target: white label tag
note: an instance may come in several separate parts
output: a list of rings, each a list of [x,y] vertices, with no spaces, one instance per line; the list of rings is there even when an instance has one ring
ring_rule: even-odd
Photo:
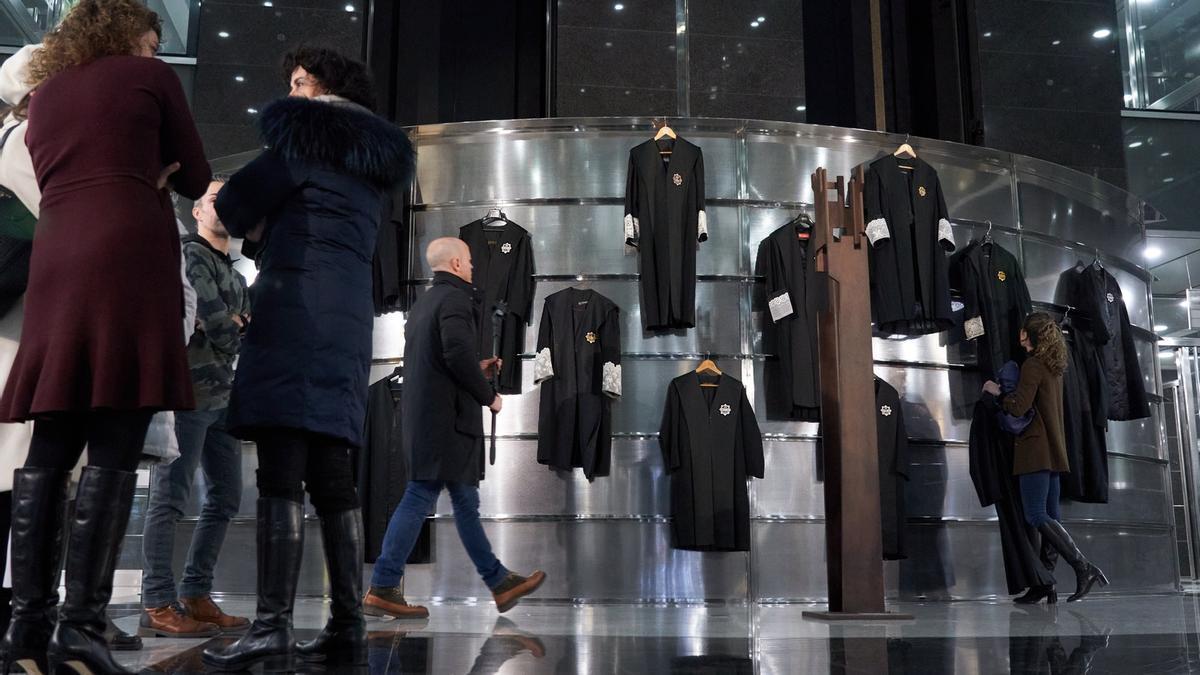
[[[773,323],[776,322],[793,314],[794,311],[790,296],[786,291],[769,300],[769,307]]]
[[[967,339],[972,340],[984,335],[985,331],[981,317],[976,317],[969,319],[964,322],[964,331]]]

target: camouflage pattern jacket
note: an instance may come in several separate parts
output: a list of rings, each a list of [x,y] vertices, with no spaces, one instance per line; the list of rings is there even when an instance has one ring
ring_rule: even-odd
[[[188,278],[197,293],[197,327],[188,345],[188,356],[194,388],[197,410],[217,410],[228,406],[233,378],[234,366],[239,350],[242,331],[232,316],[237,315],[248,318],[250,314],[249,295],[244,277],[234,269],[231,258],[215,248],[199,235],[190,234],[182,238],[182,249],[186,264]]]

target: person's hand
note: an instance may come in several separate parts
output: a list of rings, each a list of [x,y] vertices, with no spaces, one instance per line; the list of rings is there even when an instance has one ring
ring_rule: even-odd
[[[157,181],[157,188],[160,190],[169,188],[170,184],[170,177],[181,168],[181,164],[178,162],[174,162],[162,169]]]
[[[245,323],[242,317],[236,313],[230,315],[232,319],[239,329],[245,329]]]
[[[1001,395],[1001,389],[999,384],[991,380],[986,381],[981,389],[986,393],[996,396]]]
[[[485,377],[491,377],[493,373],[493,368],[496,373],[498,373],[502,366],[502,360],[497,357],[493,357],[479,362],[480,368]]]
[[[494,399],[492,403],[488,406],[490,410],[494,413],[500,413],[502,406],[502,398],[498,393]]]

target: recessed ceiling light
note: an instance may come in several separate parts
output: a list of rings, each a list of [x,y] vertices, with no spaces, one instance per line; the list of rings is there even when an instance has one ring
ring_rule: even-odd
[[[1165,183],[1171,183],[1175,181],[1175,177],[1167,177],[1163,179],[1164,184]]]
[[[1168,151],[1165,151],[1160,154],[1161,157],[1168,157],[1172,154]]]
[[[759,27],[760,23],[761,22],[756,21],[752,21],[750,24],[751,27],[755,28]]]
[[[218,36],[222,38],[226,38],[230,37],[230,33],[226,31],[218,31]]]
[[[1140,147],[1143,145],[1143,141],[1134,141],[1128,145],[1128,148],[1133,149]]]
[[[614,5],[614,10],[617,11],[622,11],[625,7],[622,3],[618,3]]]
[[[1062,40],[1057,39],[1051,42],[1052,45],[1055,46],[1061,45]]]
[[[244,76],[240,75],[237,75],[233,78],[238,82],[244,82],[245,80]]]
[[[270,0],[264,0],[262,4],[265,7],[273,7],[273,2]]]
[[[353,12],[355,11],[355,7],[351,4],[347,4],[344,8],[346,12]]]
[[[1144,248],[1143,255],[1147,260],[1155,260],[1162,256],[1162,249],[1157,246],[1149,245]]]
[[[799,105],[801,106],[797,106],[796,109],[798,111],[806,111],[806,106],[804,105]]]
[[[1097,30],[1093,32],[1092,37],[1096,39],[1103,39],[1109,37],[1112,33],[1111,29],[1106,28],[1102,28]]]
[[[983,37],[988,38],[992,36],[992,32],[988,31],[988,32],[983,33]]]
[[[1155,332],[1160,332],[1164,331],[1168,329],[1168,326],[1163,324],[1156,324],[1154,327]]]
[[[247,108],[247,112],[252,115],[256,114],[259,112],[256,108],[250,107],[251,108]]]
[[[760,16],[756,18],[759,23],[764,23],[765,21],[765,17],[763,16]]]

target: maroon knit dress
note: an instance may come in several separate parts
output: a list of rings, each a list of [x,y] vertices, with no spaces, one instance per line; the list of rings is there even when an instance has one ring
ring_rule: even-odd
[[[31,98],[27,142],[42,195],[40,216],[34,240],[20,347],[0,403],[0,421],[20,421],[59,411],[190,409],[193,396],[182,333],[183,299],[180,272],[180,243],[169,194],[155,188],[162,167],[177,160],[183,167],[171,179],[177,192],[196,199],[206,190],[211,174],[179,80],[169,66],[154,58],[114,55],[62,72],[42,84]]]

